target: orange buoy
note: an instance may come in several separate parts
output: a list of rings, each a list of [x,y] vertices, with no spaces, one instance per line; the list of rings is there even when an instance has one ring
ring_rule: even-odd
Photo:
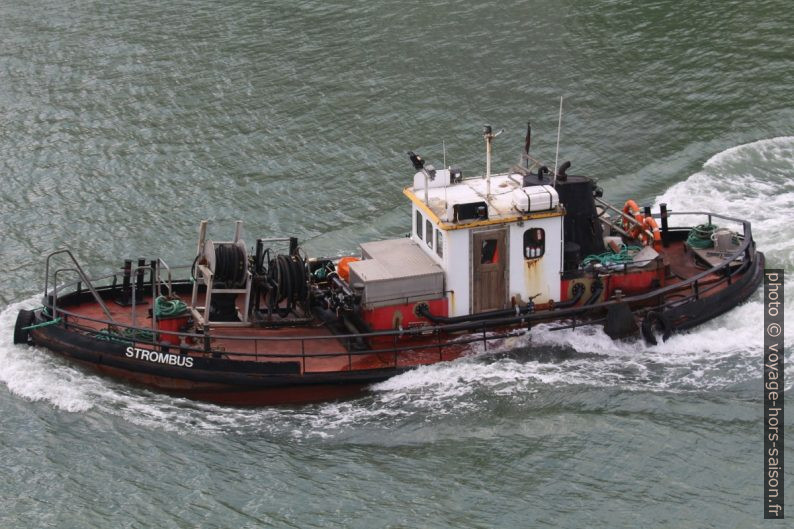
[[[358,261],[361,259],[351,256],[347,256],[349,257],[344,257],[339,260],[336,267],[338,275],[345,281],[349,281],[349,264],[352,262]]]
[[[658,225],[652,216],[644,216],[642,223],[644,228],[651,231],[654,250],[660,251],[662,247],[661,234]],[[638,235],[644,246],[651,244],[651,239],[646,230],[642,229]]]
[[[634,217],[638,222],[642,223],[642,215],[639,207],[635,201],[630,199],[625,202],[623,209],[623,214]],[[631,232],[635,231],[639,231],[636,225],[632,225],[627,218],[623,217],[622,222],[623,229],[628,232],[633,237],[637,237]]]

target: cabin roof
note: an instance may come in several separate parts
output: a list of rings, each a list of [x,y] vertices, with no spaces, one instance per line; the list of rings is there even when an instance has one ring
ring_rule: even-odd
[[[469,178],[446,185],[430,185],[427,191],[428,203],[425,203],[424,177],[419,172],[414,180],[414,185],[404,189],[404,193],[417,207],[421,209],[442,229],[449,230],[462,229],[493,224],[501,224],[539,218],[565,215],[564,207],[558,206],[550,210],[527,213],[519,212],[513,205],[513,190],[524,188],[522,175],[515,173],[508,173],[491,175],[490,196],[486,196],[487,183],[484,177]],[[488,209],[488,218],[484,220],[455,221],[449,216],[450,205],[486,202]]]

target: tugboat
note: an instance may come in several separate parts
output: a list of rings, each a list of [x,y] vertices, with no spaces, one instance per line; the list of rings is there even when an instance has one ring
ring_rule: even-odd
[[[710,212],[673,212],[663,203],[656,212],[629,199],[621,208],[610,205],[592,177],[569,174],[570,161],[550,169],[529,155],[530,125],[518,163],[502,174],[490,174],[493,129],[485,127],[486,175],[466,179],[457,167],[433,168],[419,154],[407,153],[416,174],[404,193],[411,205],[411,234],[405,238],[362,243],[358,255],[332,258],[308,256],[295,237],[257,238],[250,250],[242,238],[242,221],[237,222],[230,241],[208,239],[208,220],[200,223],[196,256],[190,266],[171,267],[161,258],[124,260],[122,269],[103,277],[89,277],[68,248],[47,254],[42,308],[19,311],[13,342],[47,348],[100,372],[188,398],[235,405],[260,405],[313,402],[356,394],[367,386],[418,366],[453,360],[468,353],[476,342],[487,348],[493,341],[526,333],[537,323],[551,322],[557,330],[598,324],[613,340],[640,336],[651,344],[722,314],[751,296],[762,280],[765,256],[756,250],[749,222]],[[670,227],[667,220],[677,215],[697,216],[701,223],[690,227]]]

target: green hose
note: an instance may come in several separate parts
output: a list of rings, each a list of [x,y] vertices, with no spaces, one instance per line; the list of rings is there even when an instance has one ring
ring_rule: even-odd
[[[94,337],[101,340],[119,343],[131,343],[135,341],[154,342],[154,333],[151,331],[142,329],[138,330],[130,328],[123,328],[120,332],[110,329],[104,329],[95,334]]]
[[[154,312],[156,317],[168,317],[177,316],[186,313],[188,309],[185,303],[180,299],[172,299],[170,300],[164,296],[160,296],[156,298]]]
[[[133,341],[129,339],[122,338],[119,334],[108,329],[103,329],[94,335],[94,338],[105,341],[117,343],[122,343],[126,344],[133,343]]]
[[[123,336],[125,338],[148,342],[154,342],[154,334],[152,331],[141,329],[124,328],[121,333]]]
[[[633,261],[633,255],[629,252],[639,252],[642,248],[638,246],[628,246],[622,243],[620,251],[616,253],[611,251],[600,254],[592,254],[585,257],[582,262],[583,266],[587,266],[595,261],[605,266],[616,264],[628,263]]]
[[[716,230],[718,226],[708,223],[706,224],[701,224],[693,228],[689,233],[686,242],[691,248],[702,249],[710,248],[714,246],[711,236]]]
[[[108,328],[100,331],[93,336],[101,340],[119,343],[133,343],[134,341],[155,342],[155,335],[151,330],[141,329],[123,328],[119,331],[115,329]],[[166,317],[177,316],[187,312],[187,306],[181,299],[174,299],[170,300],[164,296],[160,296],[155,301],[154,310],[156,317]]]
[[[25,330],[25,331],[34,329],[47,326],[58,324],[63,320],[60,316],[55,319],[36,324],[30,325],[22,328],[21,330]]]

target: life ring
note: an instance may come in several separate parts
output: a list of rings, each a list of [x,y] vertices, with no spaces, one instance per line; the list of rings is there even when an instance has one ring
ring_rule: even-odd
[[[657,345],[656,332],[660,333],[664,342],[672,335],[672,327],[668,318],[663,313],[655,311],[649,311],[645,316],[641,324],[641,333],[646,342],[652,345]]]
[[[630,222],[626,217],[622,217],[622,226],[629,236],[635,239],[639,237],[643,230],[642,225],[645,218],[636,202],[630,198],[624,205],[623,210],[624,215],[633,216],[636,222],[634,223]]]
[[[640,209],[636,202],[632,199],[628,199],[625,203],[623,209],[623,214],[629,216],[634,217],[636,220],[638,215],[640,215]],[[625,216],[622,219],[622,226],[625,231],[629,231],[632,224]]]
[[[654,250],[660,251],[662,246],[661,233],[659,227],[655,220],[652,216],[644,216],[642,223],[644,229],[640,229],[639,232],[638,237],[644,246],[649,246],[652,242]],[[647,234],[650,230],[651,235]]]

